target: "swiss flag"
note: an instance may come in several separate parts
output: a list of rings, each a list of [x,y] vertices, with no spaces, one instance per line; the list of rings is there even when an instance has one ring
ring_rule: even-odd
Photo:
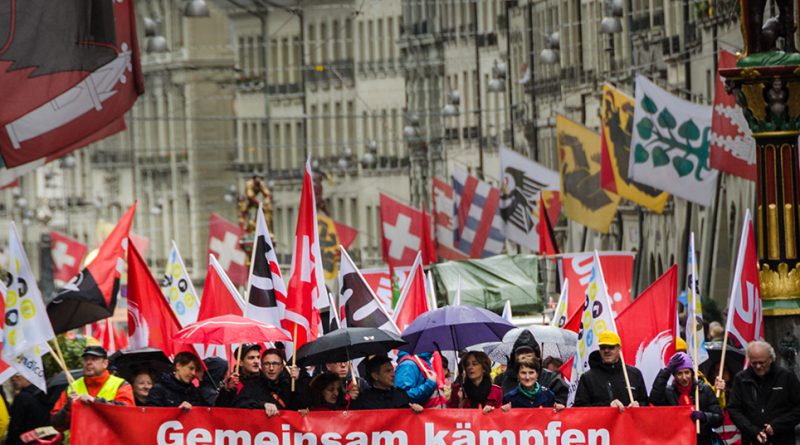
[[[634,254],[626,252],[598,252],[613,311],[618,314],[631,303],[631,288],[633,277],[633,266]],[[569,280],[567,314],[572,314],[583,306],[588,285],[590,281],[594,253],[570,253],[562,255],[559,259],[559,270],[561,274],[561,281]]]
[[[243,230],[237,225],[229,221],[216,213],[211,213],[209,223],[208,250],[209,254],[216,256],[223,270],[237,286],[243,286],[246,284],[249,272],[246,266],[246,254],[238,244],[244,234]]]
[[[322,258],[320,251],[315,199],[310,160],[307,159],[300,202],[294,242],[291,272],[284,303],[285,309],[282,327],[294,335],[295,348],[314,340],[320,335],[320,315],[318,307],[327,305],[328,299],[324,281]]]
[[[2,2],[0,16],[10,21],[0,42],[0,94],[4,106],[0,108],[0,153],[7,166],[14,167],[48,157],[69,147],[88,142],[123,116],[144,91],[144,82],[140,66],[133,0],[92,2],[92,8],[81,8],[74,2],[38,2],[22,1]]]
[[[135,203],[122,217],[101,246],[96,256],[81,272],[74,276],[47,306],[47,311],[55,332],[60,333],[112,316],[115,308],[121,273],[124,269],[126,253],[129,243],[128,237],[136,207]]]
[[[173,338],[181,328],[180,323],[164,297],[158,284],[134,244],[130,244],[128,251],[128,285],[127,289],[128,307],[128,326],[131,349],[138,349],[149,347],[160,349],[169,357],[173,357],[178,353],[184,351],[194,352],[190,347],[181,343],[174,342]]]
[[[65,283],[80,272],[81,263],[88,250],[86,245],[66,235],[56,231],[50,231],[51,243],[51,255],[53,260],[54,280]]]
[[[384,261],[392,267],[408,266],[414,263],[418,252],[422,252],[422,260],[424,264],[434,263],[436,259],[431,233],[431,218],[424,212],[403,204],[382,193],[380,193],[380,211],[382,242],[382,253]]]
[[[428,292],[422,262],[422,254],[418,253],[410,272],[409,276],[399,298],[393,314],[393,318],[401,333],[419,316],[432,309],[429,303]]]
[[[616,321],[617,330],[621,340],[621,349],[627,364],[637,367],[642,373],[649,392],[657,374],[666,364],[674,353],[677,328],[677,266],[673,265],[668,271],[649,286],[639,297],[617,316]]]
[[[200,321],[219,316],[232,314],[237,315],[243,315],[245,303],[232,282],[214,256],[210,254],[209,259],[209,264],[203,290],[197,321]]]

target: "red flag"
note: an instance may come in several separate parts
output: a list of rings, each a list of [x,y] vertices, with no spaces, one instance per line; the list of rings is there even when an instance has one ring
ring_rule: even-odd
[[[540,244],[539,247],[539,255],[557,255],[559,251],[555,237],[553,227],[550,220],[550,217],[546,209],[544,198],[540,193],[539,206],[539,218],[538,227]]]
[[[128,307],[128,325],[130,345],[134,350],[149,347],[160,349],[169,357],[173,357],[178,353],[184,350],[195,353],[188,346],[172,340],[181,328],[177,318],[164,297],[158,284],[135,246],[131,243],[128,254],[128,285],[127,289]]]
[[[581,316],[583,312],[582,307],[578,307],[570,317],[566,323],[562,328],[576,333],[580,332],[581,320]]]
[[[613,310],[617,315],[631,303],[631,288],[633,276],[633,266],[634,254],[626,252],[599,252],[600,260]],[[590,280],[593,262],[593,253],[572,253],[563,255],[559,259],[559,269],[562,275],[561,282],[565,279],[569,280],[567,313],[572,314],[584,304],[586,290]]]
[[[213,317],[231,314],[243,316],[244,307],[245,303],[215,257],[211,254],[209,257],[209,264],[203,290],[197,321],[205,320]]]
[[[674,264],[671,268],[649,286],[639,297],[617,316],[616,324],[621,340],[622,352],[627,363],[636,367],[642,372],[648,392],[657,374],[666,364],[674,353],[677,330],[677,283],[678,269]]]
[[[111,318],[108,318],[100,322],[94,323],[93,336],[99,341],[101,345],[110,354],[120,350],[125,349],[128,345],[128,339],[121,330],[116,329]]]
[[[759,277],[758,272],[758,260],[752,221],[749,209],[746,209],[745,217],[739,247],[734,278],[728,312],[726,327],[727,335],[732,336],[743,348],[751,341],[764,339],[764,331]]]
[[[220,265],[232,282],[238,286],[245,286],[247,282],[249,272],[246,266],[246,253],[241,248],[239,243],[244,233],[240,227],[215,213],[211,213],[209,222],[208,243],[208,250],[209,254],[214,255],[218,260]]]
[[[715,78],[714,103],[711,130],[709,134],[710,150],[710,166],[715,169],[753,181],[756,181],[756,148],[754,138],[741,109],[737,104],[733,95],[727,93],[719,72],[717,72]],[[721,49],[718,58],[718,70],[735,67],[737,62],[736,56],[728,51]]]
[[[316,208],[310,161],[307,159],[300,202],[294,243],[292,264],[285,305],[285,311],[282,327],[291,333],[297,332],[294,339],[295,349],[308,342],[315,340],[319,334],[320,315],[318,307],[323,305],[318,300],[327,300],[327,292],[323,279],[322,257],[320,251],[317,226]]]
[[[74,276],[80,272],[81,263],[88,250],[88,246],[64,234],[54,231],[50,231],[51,243],[51,254],[53,261],[54,279],[63,283],[67,282]]]
[[[574,355],[568,359],[559,369],[562,375],[567,382],[572,382],[572,374],[573,366],[575,358]],[[576,385],[578,382],[573,383]]]
[[[334,220],[334,222],[338,236],[340,245],[346,249],[350,246],[355,239],[358,233],[357,229],[340,222]]]
[[[135,203],[122,217],[101,246],[96,257],[60,291],[54,300],[48,304],[47,310],[55,332],[60,333],[112,316],[115,309],[120,277],[124,267],[125,252],[129,244],[128,237],[136,207]]]
[[[395,308],[393,316],[395,322],[401,333],[420,315],[430,310],[430,308],[424,271],[422,265],[422,254],[418,253],[417,257],[411,269],[411,271]]]
[[[100,132],[126,113],[144,90],[144,81],[141,71],[135,23],[134,1],[118,0],[113,2],[98,2],[90,14],[83,14],[71,3],[9,2],[0,13],[10,18],[12,25],[0,49],[0,93],[5,105],[0,110],[0,152],[7,166],[14,167],[49,156]],[[36,30],[36,38],[28,38],[32,29]]]
[[[422,252],[424,265],[435,262],[435,252],[430,231],[431,227],[430,217],[423,212],[412,207],[403,204],[382,193],[380,193],[380,210],[382,245],[382,253],[384,261],[392,267],[409,266],[413,263],[418,252]]]
[[[16,369],[9,367],[11,366],[0,358],[0,385],[7,380],[15,374],[16,374]],[[5,295],[0,291],[0,313],[5,314]],[[0,330],[4,329],[5,318],[0,316]],[[2,346],[3,338],[0,338],[0,349]],[[0,286],[0,290],[5,289],[5,286]]]

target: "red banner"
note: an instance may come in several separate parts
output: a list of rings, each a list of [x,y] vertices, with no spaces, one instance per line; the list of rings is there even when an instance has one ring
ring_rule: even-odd
[[[176,408],[148,408],[79,403],[73,406],[71,445],[102,445],[113,443],[152,445],[318,445],[403,445],[488,444],[499,445],[614,444],[661,445],[667,443],[696,444],[696,438],[688,407],[633,408],[621,413],[613,408],[569,408],[559,413],[546,409],[515,409],[507,413],[497,410],[485,416],[478,410],[455,409],[429,410],[417,415],[408,410],[329,412],[312,412],[305,417],[293,412],[286,412],[269,419],[261,410],[219,409],[195,408],[186,413]]]
[[[618,314],[631,303],[631,288],[633,276],[634,254],[627,252],[599,252],[600,260],[614,313]],[[569,279],[567,313],[572,314],[579,308],[583,306],[587,289],[590,279],[593,262],[593,253],[570,253],[562,255],[559,259],[559,269],[561,276],[561,281]]]

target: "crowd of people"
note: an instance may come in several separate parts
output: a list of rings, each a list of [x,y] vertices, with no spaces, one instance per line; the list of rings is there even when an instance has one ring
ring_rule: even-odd
[[[21,444],[20,434],[43,425],[52,425],[68,437],[72,404],[98,402],[129,406],[176,407],[187,410],[200,406],[262,410],[266,416],[274,416],[288,409],[304,415],[311,411],[407,409],[415,413],[438,408],[478,409],[484,413],[530,408],[546,408],[556,411],[569,410],[569,385],[558,372],[544,367],[538,342],[529,331],[524,331],[515,343],[505,369],[499,373],[487,354],[480,351],[469,351],[461,354],[455,379],[443,366],[446,379],[439,379],[429,353],[411,355],[401,352],[396,361],[385,355],[370,356],[356,369],[351,362],[326,363],[312,369],[289,366],[283,349],[245,343],[233,356],[240,357],[238,366],[230,366],[225,360],[214,357],[202,360],[188,351],[176,355],[172,371],[156,376],[144,369],[137,372],[127,381],[110,371],[107,352],[100,346],[88,346],[83,353],[83,376],[68,387],[51,408],[43,394],[18,374],[12,380],[17,393],[11,406],[7,444]],[[766,342],[758,341],[749,344],[746,351],[749,366],[734,376],[726,375],[717,376],[695,375],[693,359],[684,352],[677,352],[656,377],[649,394],[641,371],[620,361],[620,336],[607,330],[598,336],[599,349],[590,355],[591,368],[579,377],[572,407],[614,407],[623,413],[626,409],[647,406],[687,406],[687,416],[699,425],[698,445],[721,443],[717,431],[727,415],[740,432],[742,444],[790,445],[795,443],[795,427],[800,421],[800,383],[794,373],[776,364],[774,348]]]

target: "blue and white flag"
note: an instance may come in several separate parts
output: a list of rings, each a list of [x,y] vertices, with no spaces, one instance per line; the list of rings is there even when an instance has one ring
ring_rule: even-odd
[[[498,189],[470,175],[462,168],[456,167],[452,174],[454,213],[453,223],[454,229],[454,248],[470,258],[482,258],[502,253],[505,242],[505,224],[499,212],[500,193]]]
[[[691,356],[694,361],[696,370],[698,364],[702,363],[708,359],[709,355],[705,343],[700,285],[697,270],[697,261],[693,231],[690,235],[687,270],[687,314],[685,332],[687,347],[687,353]]]

